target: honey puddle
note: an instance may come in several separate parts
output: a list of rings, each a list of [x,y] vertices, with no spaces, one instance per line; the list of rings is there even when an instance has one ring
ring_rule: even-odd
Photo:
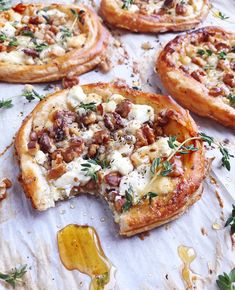
[[[81,226],[72,224],[67,226],[58,232],[57,237],[59,252],[61,260],[64,266],[69,270],[77,270],[90,276],[91,280],[90,286],[89,290],[101,290],[105,289],[107,290],[115,288],[115,277],[114,277],[116,269],[115,268],[105,255],[103,250],[98,236],[96,231],[93,227],[85,226]]]
[[[200,276],[196,274],[192,271],[190,267],[192,262],[194,261],[196,257],[196,253],[194,249],[192,248],[181,245],[181,246],[178,247],[178,254],[182,261],[183,261],[182,276],[183,279],[187,290],[190,289],[196,289],[194,288],[199,281],[198,281],[198,277],[200,280]]]

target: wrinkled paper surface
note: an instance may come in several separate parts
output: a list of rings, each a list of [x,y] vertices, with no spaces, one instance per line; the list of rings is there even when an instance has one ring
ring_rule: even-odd
[[[208,177],[204,184],[204,193],[201,199],[185,213],[182,217],[166,226],[151,231],[149,236],[142,240],[138,237],[128,238],[122,238],[118,236],[118,228],[114,223],[111,213],[104,201],[90,196],[82,196],[58,203],[56,207],[44,212],[36,212],[24,195],[17,179],[19,172],[12,146],[0,160],[0,178],[7,177],[13,181],[13,186],[8,192],[7,199],[0,203],[0,272],[4,272],[17,265],[27,264],[29,268],[24,278],[25,284],[15,289],[62,290],[89,289],[89,277],[76,271],[70,272],[63,267],[59,257],[56,240],[57,231],[71,223],[94,226],[99,234],[104,251],[116,267],[117,289],[126,290],[149,289],[185,289],[181,276],[182,262],[177,253],[178,246],[183,245],[194,248],[197,254],[195,261],[191,265],[193,271],[204,279],[204,283],[199,285],[196,289],[217,289],[215,280],[218,274],[230,271],[235,265],[235,251],[233,251],[229,234],[229,228],[224,228],[224,223],[220,215],[226,220],[230,214],[235,194],[235,160],[231,161],[232,167],[231,173],[221,168],[219,150],[210,151],[209,155],[218,156],[213,163],[211,175],[217,180],[217,185],[213,184]],[[139,85],[144,91],[161,92],[166,93],[154,71],[153,66],[156,56],[156,52],[168,41],[178,34],[168,33],[160,35],[152,35],[136,34],[116,29],[112,31],[117,45],[120,41],[121,46],[116,45],[112,48],[114,67],[109,73],[103,74],[97,70],[86,74],[80,77],[80,84],[99,81],[111,81],[118,78],[123,79],[131,86]],[[24,85],[0,83],[0,98],[13,98],[14,108],[0,111],[0,151],[10,144],[22,121],[33,108],[38,101],[29,102],[20,96]],[[212,1],[213,7],[207,19],[201,26],[216,25],[235,31],[234,15],[235,11],[235,0]],[[220,141],[230,139],[229,149],[235,154],[235,140],[234,131],[227,129],[213,121],[193,115],[201,130],[215,137]],[[213,16],[213,12],[218,10],[230,18],[226,20],[222,20]],[[43,94],[47,93],[44,89],[47,84],[35,85],[35,89]],[[216,190],[222,198],[224,205],[222,211],[216,196]],[[141,47],[146,42],[150,43],[150,49],[146,50]],[[0,289],[7,289],[8,286],[0,281]],[[215,223],[220,225],[220,229],[215,231],[212,227]],[[87,2],[97,10],[97,3]],[[207,235],[202,234],[202,228],[206,229]],[[209,269],[213,271],[209,276]]]

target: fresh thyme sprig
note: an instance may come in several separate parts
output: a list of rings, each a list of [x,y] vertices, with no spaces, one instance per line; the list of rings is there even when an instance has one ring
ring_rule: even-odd
[[[217,280],[216,281],[217,284],[220,290],[235,290],[235,284],[234,286],[235,278],[235,268],[233,268],[229,274],[225,273],[222,274],[224,275],[219,275]]]
[[[87,176],[92,177],[90,178],[96,182],[98,181],[97,167],[98,165],[96,161],[91,159],[88,159],[86,163],[82,163],[81,166],[84,167],[80,170],[82,171],[86,174],[84,175]]]
[[[149,199],[149,204],[151,204],[152,203],[152,199],[158,196],[158,194],[154,192],[149,192],[148,191],[147,196]]]
[[[227,220],[225,224],[225,227],[230,226],[231,226],[231,235],[235,234],[235,205],[232,205],[232,213],[231,215]]]
[[[128,189],[128,190],[125,191],[125,196],[126,200],[122,207],[122,209],[124,212],[129,210],[130,208],[133,204],[133,189],[131,185],[130,185]]]
[[[12,1],[10,0],[0,0],[0,11],[4,11],[10,9],[12,5]]]
[[[7,100],[2,99],[0,102],[0,108],[7,109],[13,107],[12,100],[10,99],[5,99]]]
[[[81,103],[79,106],[79,107],[84,109],[87,110],[95,111],[96,109],[96,103],[94,102],[86,103],[86,104],[82,102]]]
[[[12,270],[10,273],[6,274],[0,273],[0,279],[11,285],[14,289],[15,288],[17,284],[22,282],[22,278],[25,274],[27,271],[27,265],[23,265],[19,267]]]
[[[231,106],[235,105],[235,93],[234,96],[231,92],[228,96],[229,101]]]
[[[133,0],[122,0],[123,2],[122,9],[128,9],[129,7],[133,2]]]
[[[21,96],[25,97],[29,102],[30,102],[35,99],[38,98],[40,100],[42,100],[44,97],[44,95],[41,95],[38,93],[33,89],[31,90],[24,90]]]

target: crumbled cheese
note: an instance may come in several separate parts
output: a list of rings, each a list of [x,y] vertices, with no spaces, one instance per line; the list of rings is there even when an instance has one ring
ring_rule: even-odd
[[[1,27],[1,32],[5,34],[6,34],[7,37],[14,37],[15,35],[15,33],[16,29],[8,22],[6,22],[4,26],[3,27],[2,29]]]
[[[134,13],[139,11],[139,7],[137,5],[134,4],[130,5],[130,7],[128,9],[129,12]]]
[[[141,124],[140,121],[134,120],[129,121],[126,125],[126,132],[131,134],[135,135],[136,131],[141,128]]]
[[[112,94],[114,95],[110,96],[109,100],[111,101],[111,100],[117,103],[118,104],[125,99],[122,95],[118,94]]]
[[[95,93],[90,93],[89,95],[88,93],[86,100],[85,99],[84,103],[88,103],[95,102],[97,106],[98,105],[102,103],[102,97],[99,95]]]
[[[158,177],[154,183],[153,188],[155,193],[156,191],[159,194],[166,195],[174,190],[175,186],[175,179],[174,179],[170,177],[166,177],[158,176]]]
[[[76,36],[68,38],[67,43],[68,47],[77,48],[79,48],[83,46],[86,41],[86,37],[85,34],[81,34],[78,36]]]
[[[123,157],[120,152],[114,151],[110,157],[111,172],[112,171],[117,171],[121,173],[122,175],[126,175],[133,170],[133,166],[130,159],[127,157]]]
[[[147,146],[144,146],[138,149],[132,154],[131,159],[135,166],[139,166],[141,164],[145,163],[149,163],[151,162],[157,157],[169,156],[171,154],[172,150],[169,146],[168,143],[168,137],[162,137],[152,144]]]
[[[66,16],[66,14],[62,12],[57,9],[51,9],[46,11],[42,9],[43,10],[39,10],[38,13],[38,15],[45,16],[56,16],[60,18],[62,18]]]
[[[152,122],[154,119],[154,109],[150,106],[146,105],[132,104],[132,106],[131,110],[128,115],[128,119],[131,120],[136,120],[141,122],[142,123],[147,122],[151,120]]]
[[[66,165],[67,172],[60,177],[56,180],[54,180],[54,184],[57,188],[69,190],[70,189],[74,186],[77,186],[81,184],[86,184],[91,178],[90,176],[86,176],[86,172],[82,171],[83,166],[82,168],[81,164],[83,164],[88,163],[86,159],[85,161],[84,159],[80,157],[75,159],[71,162]],[[92,163],[89,163],[92,166],[88,168],[95,172],[99,171],[101,168],[100,166]]]
[[[102,103],[102,105],[104,112],[108,113],[110,112],[114,112],[116,108],[116,102],[112,100],[106,103]]]
[[[130,188],[133,190],[133,199],[134,203],[138,202],[139,198],[142,193],[142,192],[146,185],[150,182],[151,178],[150,167],[145,165],[142,165],[125,176],[121,179],[119,188],[120,194],[120,195],[125,196],[126,191]]]
[[[15,64],[20,64],[25,63],[25,62],[27,58],[32,59],[32,57],[26,56],[23,51],[19,51],[15,50],[17,51],[12,51],[8,53],[9,52],[1,52],[0,55],[0,61],[5,62],[9,62]]]
[[[46,155],[43,151],[39,150],[39,152],[38,150],[35,156],[35,158],[36,162],[40,165],[42,165],[47,161],[47,157]]]
[[[67,97],[67,102],[74,108],[80,105],[80,103],[85,101],[86,99],[86,95],[81,87],[81,86],[78,85],[73,87],[69,90]]]

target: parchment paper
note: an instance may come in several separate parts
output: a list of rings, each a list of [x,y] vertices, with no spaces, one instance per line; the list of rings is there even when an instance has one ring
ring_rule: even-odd
[[[99,235],[104,251],[116,267],[117,289],[125,290],[150,289],[185,289],[181,276],[182,262],[177,253],[178,245],[184,245],[194,248],[198,256],[192,264],[192,270],[206,280],[195,289],[218,289],[215,282],[218,274],[230,271],[235,265],[235,253],[232,249],[228,228],[224,228],[224,221],[230,216],[235,194],[235,160],[231,161],[232,167],[231,173],[220,167],[220,157],[213,162],[211,175],[218,181],[216,186],[208,177],[204,185],[204,193],[200,201],[195,204],[184,216],[166,226],[151,231],[149,236],[142,240],[138,237],[125,239],[118,236],[118,227],[114,224],[111,212],[103,201],[94,197],[82,196],[60,203],[54,208],[42,213],[35,211],[24,195],[17,180],[18,169],[12,146],[0,160],[0,177],[9,177],[13,182],[13,186],[8,192],[7,199],[0,203],[0,271],[4,272],[20,264],[28,264],[29,269],[24,278],[26,283],[16,289],[62,290],[89,289],[89,277],[76,271],[70,272],[64,268],[59,258],[56,240],[57,231],[70,223],[87,224],[95,227]],[[156,52],[168,41],[177,35],[170,33],[160,35],[152,35],[136,34],[116,29],[112,31],[116,41],[112,47],[114,68],[105,75],[97,70],[81,76],[80,84],[99,81],[111,81],[118,78],[125,79],[130,86],[139,86],[146,91],[160,92],[167,93],[163,88],[153,69],[153,62],[156,56]],[[0,110],[0,151],[10,144],[22,121],[35,105],[37,101],[30,102],[19,96],[24,86],[0,83],[0,98],[7,98],[14,97],[14,107],[8,110]],[[235,0],[212,1],[213,7],[207,19],[201,26],[216,25],[235,31],[234,15],[235,11]],[[229,149],[235,154],[235,141],[234,132],[210,120],[193,115],[201,130],[215,137],[220,141],[226,139],[230,140]],[[219,11],[225,14],[229,19],[221,20],[213,16],[213,11]],[[35,85],[35,89],[44,94],[49,92],[44,90],[46,84]],[[224,205],[222,210],[216,196],[216,190],[221,197]],[[220,224],[220,229],[215,231],[212,227],[213,223]],[[141,47],[148,41],[151,49],[147,50]],[[97,10],[98,3],[86,2]],[[208,152],[212,156],[218,156],[218,150]],[[6,284],[0,282],[0,289],[8,289]],[[207,234],[202,235],[202,227]],[[212,269],[212,275],[207,273]],[[68,3],[73,1],[64,1]]]

